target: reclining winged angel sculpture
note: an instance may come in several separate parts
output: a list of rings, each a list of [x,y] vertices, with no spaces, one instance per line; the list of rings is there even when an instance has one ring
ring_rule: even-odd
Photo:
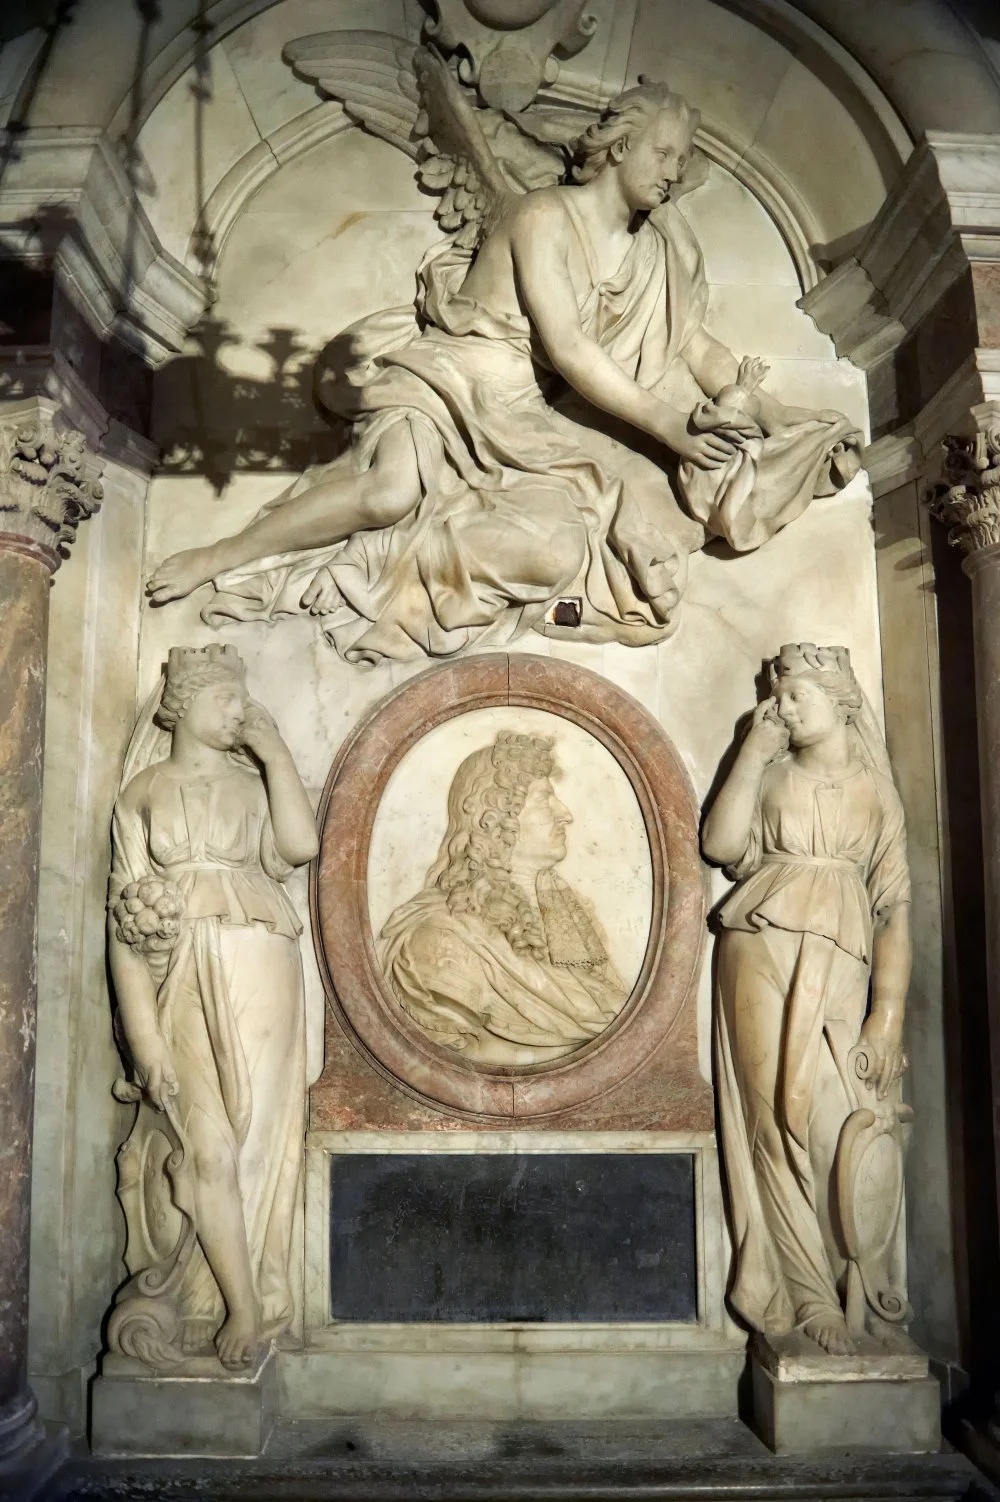
[[[580,601],[579,638],[639,645],[663,640],[676,629],[689,555],[715,536],[741,551],[756,547],[857,471],[860,436],[842,414],[787,407],[759,388],[765,366],[737,358],[703,327],[708,295],[698,243],[671,197],[705,165],[692,146],[699,114],[664,85],[643,79],[596,116],[537,104],[515,115],[480,106],[450,63],[432,50],[369,33],[338,33],[294,43],[285,56],[361,123],[416,155],[421,184],[441,196],[436,214],[448,237],[431,249],[418,270],[415,304],[369,315],[336,337],[320,357],[315,388],[323,406],[352,423],[350,445],[331,463],[310,469],[238,534],[167,558],[148,581],[150,598],[159,605],[212,581],[215,591],[204,618],[252,620],[309,610],[344,657],[357,662],[454,654],[475,642],[499,646],[529,628],[559,633],[546,614],[560,597]]]

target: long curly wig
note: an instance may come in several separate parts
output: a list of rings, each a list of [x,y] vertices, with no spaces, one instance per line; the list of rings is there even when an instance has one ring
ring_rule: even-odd
[[[451,913],[478,916],[504,934],[514,951],[543,960],[549,958],[545,937],[529,899],[511,877],[511,861],[519,830],[518,820],[532,782],[553,775],[552,738],[500,731],[492,745],[472,753],[459,766],[449,790],[448,807],[449,823],[437,860],[428,873],[427,885],[436,885],[444,895]]]

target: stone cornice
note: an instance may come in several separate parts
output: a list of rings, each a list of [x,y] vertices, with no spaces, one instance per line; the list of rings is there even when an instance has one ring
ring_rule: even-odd
[[[0,233],[9,253],[53,263],[58,284],[101,337],[115,336],[139,352],[151,366],[159,366],[182,348],[187,332],[205,308],[205,282],[164,250],[138,201],[121,155],[99,130],[69,127],[29,130],[17,137],[16,150],[0,185]]]
[[[31,551],[55,568],[73,540],[79,524],[99,508],[103,495],[99,480],[102,464],[88,449],[84,433],[66,424],[56,403],[41,397],[0,408],[0,546],[6,537],[18,551]]]
[[[867,370],[891,352],[934,306],[946,290],[974,261],[1000,261],[1000,138],[931,132],[911,156],[898,182],[853,256],[804,296],[799,304],[835,342],[838,353]]]

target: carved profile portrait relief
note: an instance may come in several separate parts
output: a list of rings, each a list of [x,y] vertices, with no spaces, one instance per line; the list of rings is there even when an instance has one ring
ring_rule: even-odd
[[[369,867],[369,900],[380,965],[395,1001],[432,1041],[482,1069],[537,1065],[569,1055],[600,1035],[623,1010],[641,967],[650,929],[652,882],[648,844],[639,808],[628,780],[608,751],[581,728],[543,711],[490,709],[470,712],[427,736],[402,762],[390,782],[374,825]],[[392,873],[379,883],[374,873]]]

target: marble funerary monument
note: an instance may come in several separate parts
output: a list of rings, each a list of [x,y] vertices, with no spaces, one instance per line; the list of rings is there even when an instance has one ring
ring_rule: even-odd
[[[341,1430],[362,1436],[352,1486],[393,1433],[439,1456],[409,1469],[443,1496],[464,1495],[440,1437],[462,1429],[485,1486],[510,1443],[533,1495],[583,1482],[587,1444],[612,1444],[621,1487],[669,1452],[699,1485],[841,1487],[835,1495],[975,1497],[979,1470],[1000,1479],[997,1116],[1000,1057],[1000,698],[1000,27],[971,1],[693,0],[326,0],[40,4],[0,20],[0,1076],[3,1298],[0,1302],[0,1495],[22,1498],[137,1494],[169,1472],[211,1496],[210,1460],[239,1481],[287,1465],[336,1483]]]

